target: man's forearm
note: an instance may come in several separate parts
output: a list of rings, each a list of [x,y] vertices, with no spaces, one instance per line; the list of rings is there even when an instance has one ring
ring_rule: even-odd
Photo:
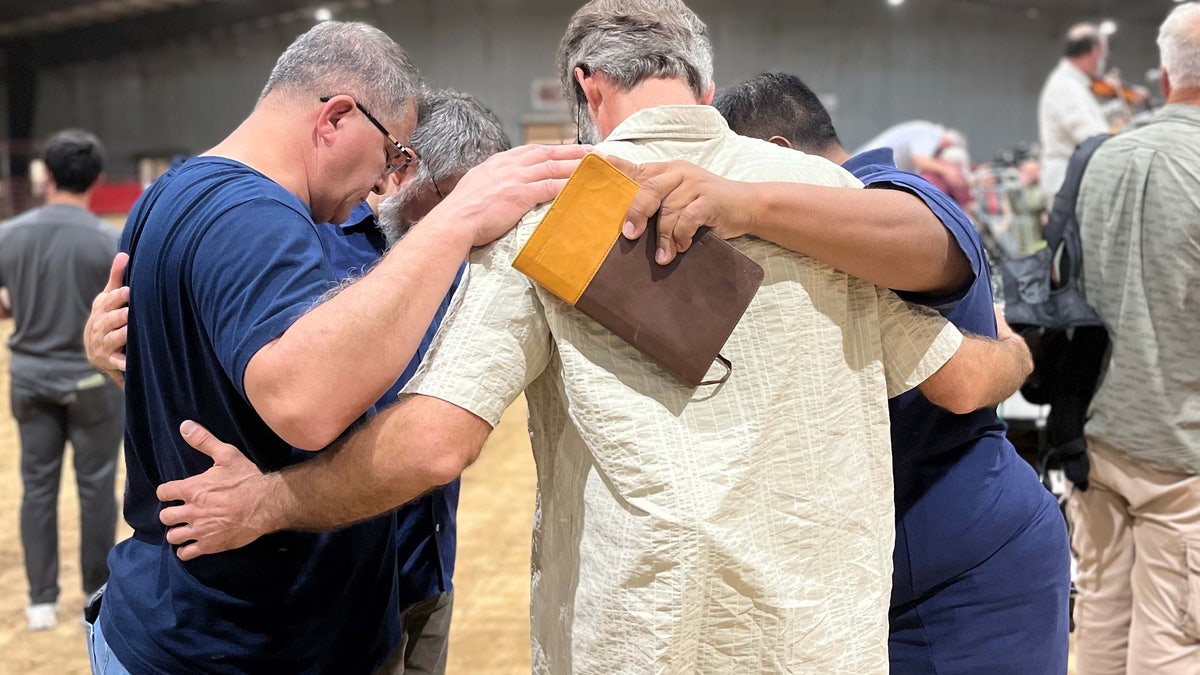
[[[994,339],[965,334],[959,349],[946,364],[919,386],[921,391],[934,404],[958,414],[965,414],[981,408],[993,407],[1013,394],[1030,374],[1033,366],[1028,348],[1018,335],[1002,332],[1000,338]]]
[[[979,408],[987,408],[994,407],[1012,396],[1025,381],[1033,370],[1033,364],[1030,351],[1024,340],[1013,332],[1004,333],[995,341],[996,349],[991,352],[992,366],[981,373],[982,386],[979,395]]]
[[[884,189],[863,190],[779,183],[752,184],[755,192],[752,233],[788,249],[805,254],[877,285],[898,290],[934,294],[955,292],[971,280],[970,263],[947,229],[919,198],[903,191]]]
[[[397,379],[411,358],[459,268],[473,246],[488,244],[507,232],[533,207],[554,198],[591,147],[582,145],[528,146],[498,153],[464,174],[453,193],[439,203],[371,273],[296,321],[281,337],[258,351],[247,366],[243,385],[253,407],[278,435],[295,447],[317,450],[331,443]]]
[[[282,530],[327,531],[379,515],[408,502],[435,487],[451,482],[476,459],[491,427],[480,418],[440,400],[416,396],[386,410],[344,441],[312,460],[263,477],[268,489],[262,498],[263,532]]]
[[[416,228],[367,275],[301,317],[277,340],[264,347],[248,364],[245,380],[247,396],[258,412],[280,436],[297,447],[316,450],[330,443],[389,388],[406,367],[471,246],[471,241],[457,230],[430,221]]]

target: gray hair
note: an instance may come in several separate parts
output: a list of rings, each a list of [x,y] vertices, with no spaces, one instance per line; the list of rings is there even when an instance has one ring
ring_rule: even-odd
[[[588,73],[602,72],[618,86],[627,90],[650,78],[685,79],[697,97],[703,96],[712,85],[712,50],[707,27],[681,0],[592,0],[574,13],[560,43],[557,60],[563,91],[575,112],[586,104],[574,76],[574,68],[581,67]]]
[[[319,96],[349,94],[377,116],[400,113],[408,103],[418,99],[422,87],[420,74],[401,47],[382,31],[365,23],[326,21],[317,24],[296,39],[280,56],[258,100],[277,90],[298,96],[311,96],[314,104]]]
[[[393,243],[413,224],[405,222],[402,212],[406,204],[428,183],[437,186],[458,178],[493,155],[509,149],[512,145],[504,131],[502,122],[492,111],[471,95],[452,90],[444,90],[424,94],[417,125],[411,137],[411,144],[420,156],[415,177],[410,183],[380,203],[379,224],[389,241]]]
[[[411,144],[421,157],[418,167],[418,179],[438,181],[460,176],[495,154],[511,148],[511,142],[505,133],[500,119],[477,99],[468,94],[452,90],[443,90],[429,93],[425,96],[420,110],[417,125],[411,137]]]
[[[1187,88],[1200,87],[1200,3],[1190,2],[1176,7],[1162,24],[1157,41],[1160,51],[1162,64],[1168,75],[1172,88]]]

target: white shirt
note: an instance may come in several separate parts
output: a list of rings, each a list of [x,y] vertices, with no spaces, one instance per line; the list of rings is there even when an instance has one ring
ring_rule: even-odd
[[[1040,149],[1040,184],[1044,193],[1051,202],[1063,183],[1069,158],[1078,144],[1092,136],[1108,132],[1110,126],[1100,105],[1091,91],[1091,78],[1064,58],[1049,75],[1039,97],[1038,114]]]
[[[741,237],[731,243],[765,268],[765,282],[722,350],[734,367],[726,384],[690,389],[625,342],[512,268],[511,263],[549,208],[546,204],[527,215],[512,233],[472,255],[469,273],[420,370],[404,391],[442,398],[493,424],[525,388],[538,478],[538,499],[534,522],[531,595],[533,670],[538,673],[888,673],[887,641],[894,512],[887,399],[922,382],[948,360],[962,340],[956,329],[934,313],[911,309],[890,292],[757,238]],[[823,159],[734,134],[710,106],[667,106],[635,112],[596,150],[637,162],[688,159],[731,179],[805,182],[835,186],[859,186],[851,174]]]
[[[934,157],[945,133],[945,128],[941,125],[926,121],[915,120],[894,125],[866,143],[856,150],[854,155],[877,148],[892,148],[894,152],[894,160],[897,167],[902,170],[915,173],[919,171],[915,163],[916,156]]]

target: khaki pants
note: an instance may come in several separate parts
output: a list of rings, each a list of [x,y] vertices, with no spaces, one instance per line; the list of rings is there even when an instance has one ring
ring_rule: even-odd
[[[1073,491],[1068,502],[1072,548],[1079,562],[1075,611],[1076,675],[1194,675],[1200,672],[1200,476],[1164,471],[1129,457],[1088,438],[1088,454],[1091,464],[1088,491]]]
[[[453,604],[453,591],[417,603],[402,609],[402,640],[375,675],[445,675],[449,633]]]

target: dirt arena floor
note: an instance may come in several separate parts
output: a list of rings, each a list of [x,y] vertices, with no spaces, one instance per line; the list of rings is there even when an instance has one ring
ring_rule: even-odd
[[[459,556],[455,578],[456,594],[448,669],[448,673],[528,674],[530,670],[528,604],[530,528],[536,483],[525,423],[526,410],[523,398],[512,406],[491,437],[479,461],[464,474],[459,517]],[[0,675],[86,675],[90,670],[79,616],[83,601],[78,560],[79,512],[69,458],[65,464],[60,502],[60,570],[59,627],[54,631],[30,633],[26,628],[23,610],[28,598],[20,545],[18,516],[21,492],[17,435],[9,407],[8,349],[0,353],[0,655]],[[11,334],[11,321],[0,321],[0,337]],[[129,537],[129,527],[121,522],[117,540]]]

